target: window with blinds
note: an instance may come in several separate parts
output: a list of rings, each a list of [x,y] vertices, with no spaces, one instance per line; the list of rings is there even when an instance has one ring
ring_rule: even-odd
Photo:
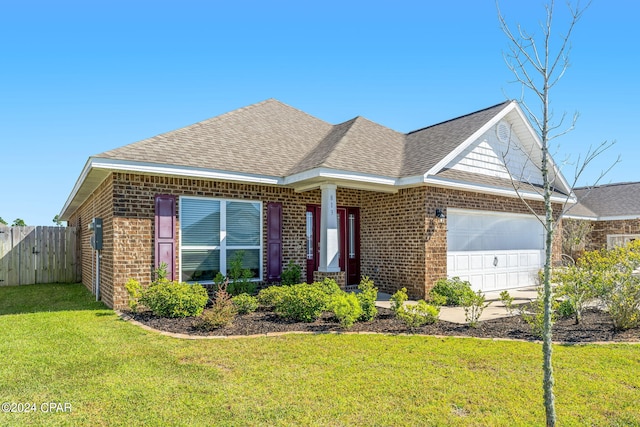
[[[188,282],[211,282],[219,271],[226,275],[228,263],[239,251],[243,251],[243,267],[251,270],[255,278],[261,280],[262,276],[261,266],[262,252],[262,202],[186,197],[180,197],[180,260],[182,280]]]

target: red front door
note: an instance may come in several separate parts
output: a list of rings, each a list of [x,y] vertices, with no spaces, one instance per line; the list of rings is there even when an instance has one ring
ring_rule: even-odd
[[[338,219],[339,257],[339,264],[340,270],[346,272],[346,285],[358,285],[360,278],[360,241],[359,218],[359,208],[338,207],[337,211]],[[307,205],[307,231],[307,283],[313,282],[313,272],[318,270],[320,259],[320,219],[321,207],[316,205]]]

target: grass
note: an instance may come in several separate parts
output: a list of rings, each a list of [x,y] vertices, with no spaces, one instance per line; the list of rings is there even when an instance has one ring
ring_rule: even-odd
[[[179,340],[143,330],[118,318],[114,313],[95,301],[82,285],[35,285],[0,288],[0,401],[5,402],[36,402],[37,413],[0,413],[0,425],[90,425],[94,426],[165,425],[241,426],[342,425],[392,426],[413,425],[526,426],[544,424],[541,391],[541,345],[532,343],[412,336],[355,335],[291,335],[275,338],[249,338],[221,340]],[[615,345],[554,346],[557,411],[560,425],[640,425],[640,345]],[[71,412],[46,413],[39,410],[43,402],[70,403]]]

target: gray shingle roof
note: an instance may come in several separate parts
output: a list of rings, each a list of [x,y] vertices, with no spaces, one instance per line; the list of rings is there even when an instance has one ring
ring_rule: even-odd
[[[640,217],[640,182],[627,182],[590,187],[582,187],[574,189],[578,202],[575,207],[568,212],[568,215],[574,215],[600,217],[631,216],[636,215]]]
[[[542,195],[543,189],[541,185],[536,185],[526,182],[513,182],[509,179],[496,177],[488,175],[477,174],[465,171],[450,169],[443,169],[434,176],[462,182],[472,182],[474,183],[501,189],[513,190],[515,185],[517,190],[521,190],[527,192],[537,193]],[[556,197],[565,198],[568,195],[557,189],[553,189],[552,195]]]
[[[512,102],[507,101],[488,108],[434,125],[408,133],[406,137],[406,143],[402,175],[409,176],[424,174],[455,149],[502,110]]]
[[[424,174],[486,123],[511,102],[504,102],[480,111],[406,134],[400,133],[361,117],[356,118],[335,126],[273,99],[269,99],[192,125],[99,154],[93,157],[193,167],[282,177],[320,167],[393,177],[404,177]]]
[[[333,129],[332,125],[278,101],[270,99],[179,129],[96,155],[95,157],[156,163],[277,176],[284,176],[320,141],[324,139]]]

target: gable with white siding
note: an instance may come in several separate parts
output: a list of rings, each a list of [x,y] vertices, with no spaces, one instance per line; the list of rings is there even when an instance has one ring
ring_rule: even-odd
[[[516,133],[511,131],[512,127],[508,120],[502,120],[492,127],[472,143],[449,163],[445,168],[455,170],[505,179],[511,179],[536,185],[542,185],[542,176],[538,165],[540,156],[537,149],[533,155],[519,139]]]

